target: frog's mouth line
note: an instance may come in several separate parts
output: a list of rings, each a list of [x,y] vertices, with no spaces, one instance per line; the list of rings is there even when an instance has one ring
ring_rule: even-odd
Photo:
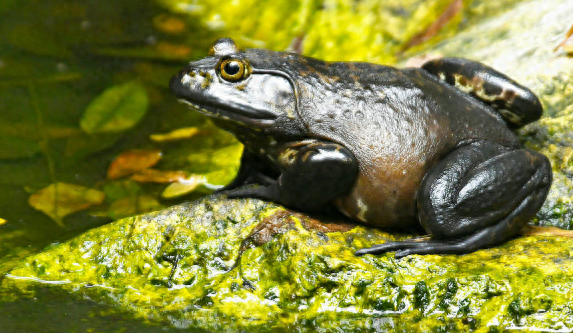
[[[266,125],[271,125],[277,116],[267,111],[260,112],[259,110],[248,109],[243,107],[232,108],[227,106],[216,103],[196,103],[183,98],[179,98],[178,101],[189,106],[200,113],[209,117],[226,120],[238,122],[243,124],[263,126]]]

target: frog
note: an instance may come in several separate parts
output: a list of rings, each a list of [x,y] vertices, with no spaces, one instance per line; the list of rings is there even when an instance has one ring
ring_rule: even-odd
[[[170,88],[179,101],[210,118],[215,125],[233,134],[244,146],[236,178],[218,191],[230,198],[256,198],[274,202],[305,213],[321,212],[332,207],[356,222],[379,228],[405,230],[421,226],[428,235],[397,241],[390,241],[355,251],[356,256],[393,252],[396,259],[415,254],[464,254],[499,245],[517,235],[522,227],[532,219],[544,203],[552,182],[552,168],[544,154],[522,147],[515,130],[540,118],[544,110],[537,96],[530,90],[489,66],[469,59],[450,57],[429,60],[420,67],[402,68],[362,62],[328,62],[294,53],[255,48],[241,50],[231,38],[220,38],[212,45],[206,57],[189,63],[170,79]]]

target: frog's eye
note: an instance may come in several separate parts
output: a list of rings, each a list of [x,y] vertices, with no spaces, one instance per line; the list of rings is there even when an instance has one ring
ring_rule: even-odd
[[[222,77],[226,80],[232,82],[236,82],[242,79],[246,76],[245,64],[241,61],[236,59],[227,59],[222,61],[220,65],[220,72]]]

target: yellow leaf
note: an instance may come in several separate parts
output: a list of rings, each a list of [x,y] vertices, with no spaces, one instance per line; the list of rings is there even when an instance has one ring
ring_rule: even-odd
[[[3,225],[5,225],[7,222],[7,220],[0,218],[0,226]]]
[[[144,169],[133,175],[131,179],[138,182],[170,183],[177,182],[187,178],[187,174],[182,171],[165,171],[154,169]]]
[[[188,128],[183,128],[175,130],[165,134],[156,134],[150,135],[150,140],[157,142],[172,141],[192,138],[197,135],[201,131],[196,127],[186,127]]]
[[[49,216],[59,225],[63,227],[62,219],[69,214],[85,209],[93,205],[97,205],[102,203],[105,197],[103,192],[78,185],[65,183],[54,183],[45,188],[38,191],[30,196],[28,202],[34,208],[43,212]]]
[[[163,198],[168,199],[177,197],[182,196],[191,192],[195,190],[199,186],[205,184],[207,180],[205,176],[199,175],[193,175],[188,178],[179,182],[171,184],[163,191],[162,196]]]

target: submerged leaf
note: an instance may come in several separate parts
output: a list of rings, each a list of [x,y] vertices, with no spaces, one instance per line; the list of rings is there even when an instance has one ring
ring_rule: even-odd
[[[134,197],[138,195],[142,190],[137,182],[127,179],[125,180],[113,181],[105,183],[103,190],[106,195],[107,201],[112,202],[125,197]]]
[[[104,133],[106,134],[89,135],[83,134],[76,137],[67,138],[64,154],[65,157],[77,160],[94,153],[105,149],[111,146],[120,138],[121,134],[113,133]]]
[[[156,210],[163,208],[163,207],[154,197],[150,196],[142,195],[144,196],[138,196],[126,197],[119,199],[112,203],[108,211],[109,218],[117,219],[135,215]]]
[[[81,128],[88,133],[117,132],[125,131],[137,124],[146,113],[148,105],[148,97],[145,89],[139,82],[132,81],[127,83],[109,88],[91,102],[87,108],[80,122]]]
[[[70,214],[87,208],[91,206],[101,204],[105,198],[104,192],[78,185],[65,183],[54,183],[45,188],[38,191],[30,196],[28,202],[34,208],[43,212],[49,216],[57,223],[63,227],[62,218]]]
[[[201,131],[196,127],[189,127],[177,129],[165,134],[154,134],[149,136],[151,140],[156,142],[173,141],[192,138],[197,135]]]
[[[163,192],[161,196],[166,199],[174,198],[179,197],[192,192],[199,186],[204,184],[207,182],[207,178],[202,175],[192,175],[186,179],[180,181],[169,185]]]
[[[140,182],[168,183],[178,182],[187,179],[187,174],[183,171],[166,171],[154,169],[144,169],[135,174],[131,178],[132,180]]]
[[[123,153],[114,159],[109,168],[107,175],[108,179],[115,179],[141,171],[154,165],[161,159],[162,155],[161,151],[153,149],[146,150],[140,149],[132,150]]]
[[[38,142],[14,137],[0,137],[0,159],[14,159],[30,157],[36,154],[40,149]]]

